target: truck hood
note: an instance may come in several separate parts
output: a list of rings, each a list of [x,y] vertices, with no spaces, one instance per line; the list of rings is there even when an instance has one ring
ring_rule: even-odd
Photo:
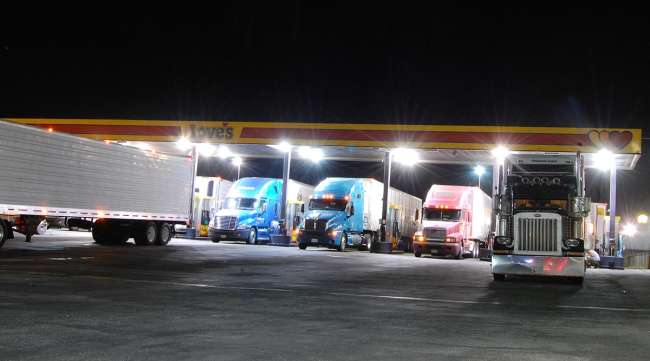
[[[424,228],[442,228],[447,230],[446,234],[452,234],[460,231],[460,222],[438,221],[423,221],[422,226]]]
[[[247,218],[255,216],[256,218],[257,214],[258,213],[254,210],[250,210],[228,209],[222,209],[216,213],[216,216],[227,216],[241,218]]]
[[[337,224],[342,222],[346,217],[345,213],[341,211],[325,210],[313,210],[309,211],[305,217],[306,220],[324,220],[328,222],[328,227],[332,227]]]

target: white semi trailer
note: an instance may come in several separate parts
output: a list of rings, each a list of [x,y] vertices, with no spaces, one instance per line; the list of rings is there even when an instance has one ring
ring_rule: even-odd
[[[114,143],[107,143],[0,121],[0,246],[16,232],[24,234],[28,242],[33,235],[45,231],[44,219],[55,217],[68,217],[93,219],[92,233],[95,241],[100,244],[122,244],[132,237],[138,245],[166,245],[172,237],[174,224],[185,224],[189,221],[191,184],[193,172],[193,162],[186,158],[160,154]]]

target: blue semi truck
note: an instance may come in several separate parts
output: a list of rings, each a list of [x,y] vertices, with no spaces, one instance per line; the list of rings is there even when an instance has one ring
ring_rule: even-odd
[[[298,243],[300,249],[305,249],[309,246],[322,246],[343,251],[350,246],[355,246],[362,250],[371,250],[373,241],[378,240],[382,209],[383,184],[373,179],[365,178],[325,178],[315,189],[309,204],[308,211],[298,233]],[[401,241],[411,239],[419,225],[422,200],[396,189],[389,188],[389,206],[387,220],[387,231],[395,249]]]
[[[269,178],[248,177],[241,179],[234,183],[228,192],[222,205],[214,217],[209,228],[209,236],[214,243],[223,240],[238,240],[253,244],[269,240],[271,236],[279,234],[280,230],[279,218],[280,214],[283,183],[281,179]],[[303,199],[309,199],[313,187],[290,179],[288,186],[287,195],[287,216],[289,229],[297,228],[297,226],[302,220],[304,209]]]

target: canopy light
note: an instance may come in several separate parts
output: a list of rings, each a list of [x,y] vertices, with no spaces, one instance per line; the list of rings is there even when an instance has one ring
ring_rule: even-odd
[[[207,157],[213,156],[216,150],[216,148],[214,145],[206,143],[202,143],[197,145],[197,149],[200,154],[201,155]]]
[[[420,155],[416,150],[407,148],[398,148],[391,151],[392,156],[394,161],[407,166],[412,166],[420,161]]]
[[[269,145],[269,146],[278,150],[285,153],[290,152],[292,149],[292,145],[289,143],[285,141],[282,141],[282,142],[276,145]]]
[[[176,143],[177,148],[183,151],[186,151],[192,148],[193,144],[186,138],[185,137],[181,137]]]
[[[603,171],[606,171],[610,169],[615,166],[615,155],[608,149],[604,148],[594,154],[594,159],[593,157],[595,167]]]
[[[231,150],[226,146],[224,145],[220,145],[217,150],[217,156],[222,159],[226,159],[232,156],[233,156],[233,154]]]
[[[625,236],[633,236],[637,233],[637,229],[635,225],[633,224],[629,224],[624,225],[623,229],[621,233],[622,234]]]
[[[474,174],[480,177],[481,176],[485,173],[485,168],[483,166],[479,165],[478,165],[474,167]]]
[[[302,158],[309,159],[313,162],[316,163],[323,159],[324,155],[323,149],[306,146],[301,146],[299,147],[298,148],[298,153]]]
[[[243,159],[241,157],[237,156],[235,156],[232,160],[232,164],[235,166],[241,166],[243,163]]]
[[[639,214],[637,218],[637,223],[642,224],[647,224],[648,222],[648,216],[645,214]]]
[[[505,160],[508,156],[511,153],[509,149],[508,149],[502,145],[499,145],[491,151],[492,156],[495,158],[498,164],[503,164]]]

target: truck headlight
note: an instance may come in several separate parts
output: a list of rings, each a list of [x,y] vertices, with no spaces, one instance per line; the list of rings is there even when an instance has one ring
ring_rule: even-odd
[[[244,230],[249,228],[251,227],[247,224],[237,224],[236,227],[237,230]]]
[[[496,236],[494,239],[494,244],[499,247],[506,248],[511,248],[513,243],[513,242],[512,238],[505,236]]]
[[[337,236],[338,232],[337,230],[330,230],[328,233],[329,236],[333,238],[335,238]]]
[[[424,236],[422,232],[420,231],[416,231],[413,237],[414,241],[421,242],[425,241],[424,240]]]

